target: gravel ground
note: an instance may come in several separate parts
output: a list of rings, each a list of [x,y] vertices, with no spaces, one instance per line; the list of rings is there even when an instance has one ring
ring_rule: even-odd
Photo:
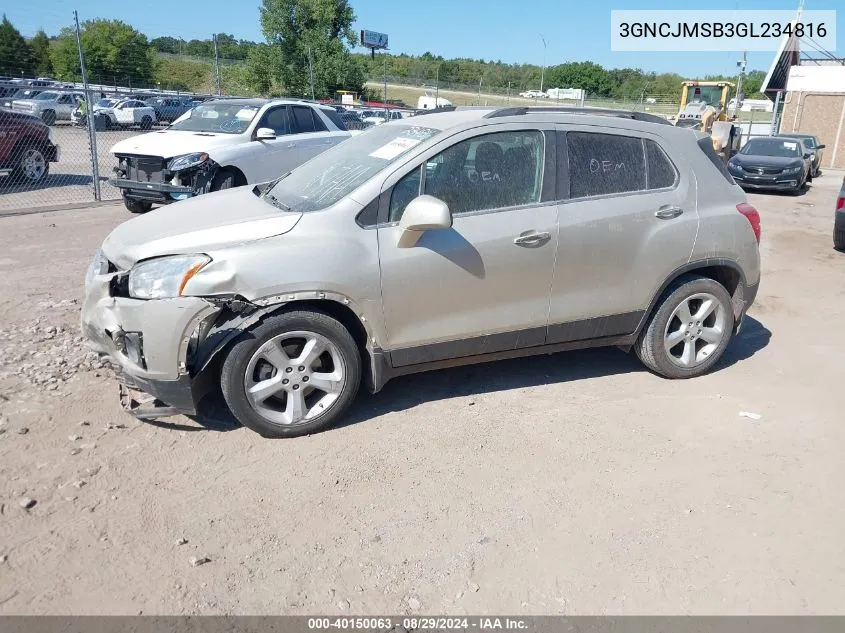
[[[835,387],[845,383],[843,255],[830,249],[834,202],[843,174],[829,172],[802,197],[750,195],[762,214],[764,279],[751,317],[716,372],[697,380],[673,382],[649,374],[630,356],[616,350],[585,351],[496,363],[396,379],[378,396],[361,396],[345,425],[309,438],[267,441],[225,419],[200,423],[183,417],[145,425],[122,413],[110,370],[85,353],[76,331],[83,274],[95,248],[110,229],[130,216],[119,206],[0,218],[0,614],[512,613],[517,614],[842,614],[845,603],[845,470],[842,396]]]

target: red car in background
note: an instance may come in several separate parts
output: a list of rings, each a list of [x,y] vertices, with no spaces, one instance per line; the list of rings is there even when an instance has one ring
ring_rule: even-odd
[[[0,175],[9,177],[14,183],[37,184],[45,180],[49,173],[49,163],[59,161],[59,147],[52,142],[50,128],[42,122],[40,118],[7,110],[0,110]],[[1,178],[0,183],[0,192],[9,186],[5,184],[8,178]]]

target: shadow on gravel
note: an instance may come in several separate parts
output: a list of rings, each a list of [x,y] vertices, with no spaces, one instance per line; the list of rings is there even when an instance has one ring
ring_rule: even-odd
[[[400,377],[389,382],[379,394],[373,395],[362,392],[341,422],[328,429],[339,428],[363,422],[390,412],[406,410],[427,402],[550,384],[557,384],[599,377],[647,371],[633,353],[625,353],[615,348],[598,348],[557,353],[441,370]],[[747,316],[740,335],[735,337],[713,371],[719,371],[749,358],[767,346],[772,334],[759,320]],[[215,395],[203,401],[200,414],[194,418],[199,426],[191,426],[158,420],[148,423],[171,430],[224,432],[234,430],[241,426],[228,410],[221,396]]]
[[[28,192],[61,187],[87,185],[92,185],[93,179],[91,175],[69,174],[49,174],[42,182],[35,184],[12,180],[9,176],[4,176],[0,177],[0,195]],[[105,176],[101,176],[100,181],[105,182],[109,179]]]

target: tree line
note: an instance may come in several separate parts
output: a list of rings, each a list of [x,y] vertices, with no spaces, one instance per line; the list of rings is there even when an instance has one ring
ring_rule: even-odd
[[[339,88],[363,93],[366,80],[384,76],[416,85],[469,86],[490,90],[519,92],[540,87],[541,77],[544,88],[582,88],[590,95],[623,99],[638,99],[650,95],[679,95],[681,80],[691,78],[672,73],[653,73],[634,68],[608,69],[591,61],[569,62],[542,67],[532,64],[510,64],[499,61],[465,58],[447,59],[429,52],[419,55],[380,53],[374,55],[352,52],[357,40],[353,27],[355,16],[348,0],[261,0],[260,21],[265,42],[253,42],[222,33],[216,35],[218,58],[240,62],[221,69],[227,94],[239,94],[310,96],[310,76],[313,69],[315,97],[332,97]],[[213,74],[214,38],[186,40],[169,36],[151,38],[120,20],[93,19],[81,23],[81,41],[91,82],[209,92],[215,88]],[[68,26],[52,37],[40,30],[27,41],[4,15],[0,27],[0,76],[51,76],[59,80],[77,81],[81,78],[75,30]],[[752,71],[745,77],[745,95],[752,96],[759,91],[764,75],[763,71]],[[714,80],[736,80],[713,74],[699,79]]]

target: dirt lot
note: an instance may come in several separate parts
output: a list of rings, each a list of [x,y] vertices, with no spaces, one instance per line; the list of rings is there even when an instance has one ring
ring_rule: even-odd
[[[716,372],[701,379],[673,383],[648,374],[632,357],[615,350],[568,353],[400,378],[375,397],[361,396],[346,425],[302,440],[268,441],[233,425],[217,424],[208,430],[183,417],[161,426],[138,423],[120,410],[109,373],[86,355],[75,334],[83,275],[94,249],[110,229],[130,216],[119,206],[0,219],[0,614],[390,613],[409,612],[574,614],[697,613],[845,613],[845,418],[843,414],[845,327],[845,256],[830,249],[834,201],[843,174],[828,173],[802,197],[750,195],[763,216],[764,281],[750,320]],[[193,567],[191,557],[211,559]]]

